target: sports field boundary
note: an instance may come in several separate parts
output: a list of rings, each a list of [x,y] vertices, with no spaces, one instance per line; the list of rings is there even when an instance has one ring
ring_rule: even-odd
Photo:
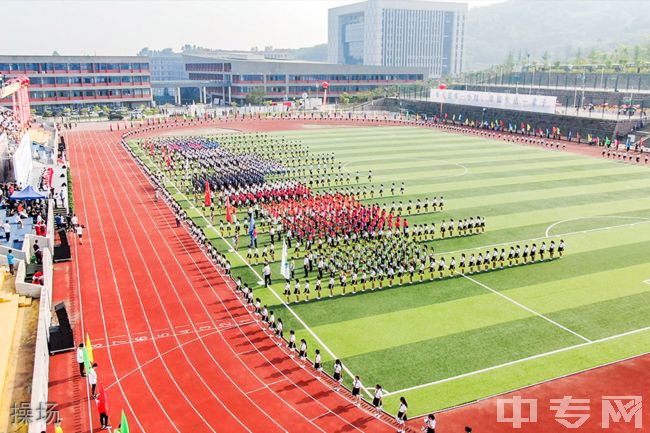
[[[424,388],[476,375],[510,366],[519,364],[524,362],[549,356],[601,343],[632,335],[650,330],[650,326],[629,331],[601,338],[602,339],[591,340],[575,345],[568,346],[551,351],[538,354],[512,361],[459,375],[427,383],[421,384],[384,394],[385,396],[397,394]],[[524,386],[516,389],[521,389],[547,382],[574,375],[584,371],[587,371],[607,365],[618,363],[628,358],[625,358],[582,370]],[[646,352],[641,354],[635,355],[629,358],[634,358],[650,352]],[[495,394],[500,395],[513,391],[504,391],[506,392]],[[489,396],[482,399],[490,398]]]
[[[586,342],[591,342],[591,340],[557,322],[538,312],[513,299],[506,295],[463,273],[461,273],[461,276],[478,285],[498,296],[502,297],[502,298],[532,314],[543,319],[561,329],[570,333]]]

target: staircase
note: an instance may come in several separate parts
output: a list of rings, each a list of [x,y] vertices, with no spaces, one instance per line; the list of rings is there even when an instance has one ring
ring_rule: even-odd
[[[0,303],[17,303],[19,307],[29,307],[32,303],[32,298],[20,295],[15,293],[12,289],[13,283],[9,284],[5,284],[5,279],[8,274],[8,270],[5,266],[0,269]]]

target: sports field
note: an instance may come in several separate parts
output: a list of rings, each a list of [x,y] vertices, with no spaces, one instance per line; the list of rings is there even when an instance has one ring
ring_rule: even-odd
[[[480,215],[487,219],[485,234],[430,242],[438,254],[491,249],[500,244],[523,244],[563,238],[567,245],[566,255],[558,260],[451,279],[416,284],[286,306],[282,302],[283,283],[276,279],[272,291],[257,285],[261,265],[248,266],[243,259],[245,248],[227,253],[233,264],[233,273],[256,285],[255,293],[285,322],[285,330],[294,329],[309,342],[310,352],[320,347],[326,361],[325,370],[331,373],[333,356],[340,358],[349,371],[360,376],[366,388],[379,383],[387,390],[386,409],[393,412],[399,396],[406,396],[412,416],[481,398],[650,351],[650,169],[612,161],[412,127],[349,128],[291,130],[276,134],[303,141],[313,153],[334,152],[350,173],[372,171],[374,185],[407,184],[404,196],[377,198],[365,202],[407,201],[444,195],[445,211],[409,217],[410,224],[453,218],[457,219]],[[220,250],[229,250],[214,228],[206,226],[206,232]],[[169,183],[178,200],[189,209],[193,204]],[[194,207],[189,213],[203,226],[209,225]],[[262,233],[258,241],[263,245],[267,235]],[[279,275],[279,265],[276,261],[273,275]],[[148,157],[138,150],[145,163]]]

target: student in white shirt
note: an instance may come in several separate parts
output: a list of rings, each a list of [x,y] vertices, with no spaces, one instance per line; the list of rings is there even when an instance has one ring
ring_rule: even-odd
[[[95,399],[96,397],[97,374],[97,370],[98,364],[94,363],[91,368],[88,372],[88,381],[91,386],[91,390],[92,398]]]
[[[397,424],[399,425],[398,430],[399,433],[404,433],[405,429],[404,425],[407,420],[408,405],[404,397],[400,397],[400,403],[396,419]]]
[[[360,393],[362,385],[359,376],[355,376],[352,387],[352,394],[355,405],[359,406],[360,402],[360,397],[361,399]]]
[[[436,422],[434,414],[429,414],[424,420],[424,428],[426,432],[427,433],[435,433]]]
[[[373,405],[375,408],[376,414],[375,412],[375,417],[379,418],[381,414],[382,407],[382,403],[383,391],[381,385],[377,384],[376,384],[373,401]]]
[[[320,380],[322,376],[322,364],[321,357],[319,349],[316,349],[315,352],[314,364],[314,368],[316,369],[318,376],[316,378]]]
[[[341,362],[338,358],[335,362],[334,367],[334,372],[333,377],[337,384],[333,387],[334,391],[339,391],[342,380],[342,364]]]
[[[83,352],[84,344],[80,343],[78,346],[76,353],[76,360],[79,365],[79,369],[81,377],[85,377],[86,376],[85,371],[85,365],[84,361]]]

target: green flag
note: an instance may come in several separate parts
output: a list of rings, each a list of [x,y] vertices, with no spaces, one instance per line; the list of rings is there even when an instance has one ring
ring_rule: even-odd
[[[120,433],[129,433],[129,428],[128,423],[124,410],[122,410],[120,426]]]
[[[83,355],[84,365],[87,373],[89,372],[92,367],[88,353],[87,349],[84,345],[83,351]]]

